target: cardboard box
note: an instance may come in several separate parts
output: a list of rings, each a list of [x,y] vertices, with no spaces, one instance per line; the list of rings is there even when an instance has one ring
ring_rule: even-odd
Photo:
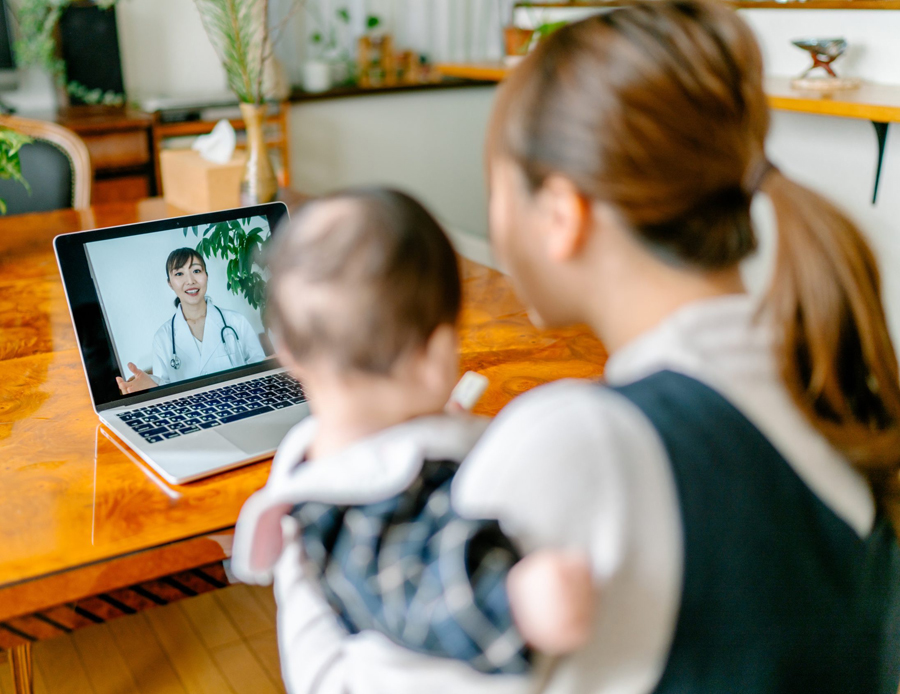
[[[240,205],[240,184],[246,160],[246,152],[235,152],[230,162],[223,164],[217,164],[203,159],[198,152],[190,149],[160,151],[160,162],[163,191],[166,202],[187,212],[193,213],[213,211],[237,207]]]

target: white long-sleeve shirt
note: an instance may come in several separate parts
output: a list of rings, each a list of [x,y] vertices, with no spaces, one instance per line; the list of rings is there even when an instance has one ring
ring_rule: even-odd
[[[463,515],[498,518],[502,527],[526,552],[544,546],[581,548],[590,555],[599,591],[594,633],[589,645],[552,666],[542,662],[529,683],[477,675],[464,665],[408,652],[376,634],[346,635],[315,590],[296,570],[296,557],[283,556],[276,580],[280,631],[286,640],[282,652],[284,672],[301,673],[288,683],[294,694],[336,692],[363,694],[387,692],[526,691],[546,679],[546,691],[639,694],[653,690],[665,666],[679,606],[684,556],[678,498],[665,449],[652,425],[631,402],[614,392],[585,381],[563,381],[539,387],[516,399],[503,410],[463,465],[453,487],[453,503]],[[780,379],[772,352],[772,331],[755,321],[754,299],[736,295],[690,304],[612,356],[606,366],[606,380],[613,385],[629,383],[666,368],[699,379],[722,394],[762,431],[809,487],[862,537],[871,531],[876,509],[867,481],[813,429],[794,406]]]

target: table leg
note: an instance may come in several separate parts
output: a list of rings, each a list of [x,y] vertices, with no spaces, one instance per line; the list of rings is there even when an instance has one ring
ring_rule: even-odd
[[[12,673],[15,694],[33,694],[33,673],[32,648],[30,643],[26,643],[12,648],[9,652],[9,656]]]

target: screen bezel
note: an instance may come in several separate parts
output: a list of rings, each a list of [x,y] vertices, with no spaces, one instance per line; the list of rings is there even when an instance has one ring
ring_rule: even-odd
[[[278,367],[277,361],[271,357],[252,365],[235,368],[155,388],[128,396],[121,396],[114,378],[121,375],[90,268],[88,256],[84,247],[88,243],[171,230],[263,215],[269,223],[270,233],[274,234],[280,223],[289,217],[287,207],[282,201],[255,206],[156,220],[100,229],[63,234],[54,238],[53,244],[94,410],[98,413],[113,408],[133,405],[228,380],[271,370]]]

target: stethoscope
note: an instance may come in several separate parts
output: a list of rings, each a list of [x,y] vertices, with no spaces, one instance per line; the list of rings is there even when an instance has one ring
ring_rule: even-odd
[[[182,361],[178,356],[176,351],[174,325],[177,314],[177,310],[171,320],[171,329],[172,357],[169,363],[172,368],[176,370],[180,369],[182,365]],[[239,337],[235,329],[229,325],[225,319],[224,314],[218,306],[213,306],[219,313],[224,326],[220,332],[220,338],[227,351],[227,345],[225,339],[225,333],[230,330],[236,340],[239,342]],[[229,354],[229,360],[233,362],[231,359],[231,354]]]

